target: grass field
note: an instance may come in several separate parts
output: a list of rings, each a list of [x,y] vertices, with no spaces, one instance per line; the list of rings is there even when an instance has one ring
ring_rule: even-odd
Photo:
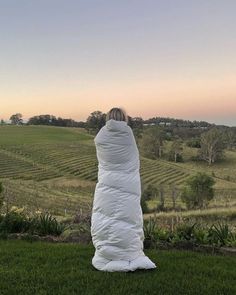
[[[126,294],[133,295],[142,294],[179,295],[231,295],[236,294],[236,257],[232,257],[216,255],[211,255],[188,251],[170,250],[148,250],[144,252],[157,264],[157,269],[148,271],[138,270],[134,272],[122,273],[106,273],[98,271],[91,266],[91,261],[94,251],[93,246],[84,246],[76,244],[51,244],[43,242],[35,242],[31,243],[23,241],[0,241],[0,295],[30,295],[35,294],[39,295],[50,294],[50,295],[105,294],[121,295]]]
[[[35,209],[47,209],[54,215],[74,214],[80,208],[87,210],[91,208],[94,190],[97,179],[97,162],[93,136],[89,134],[82,128],[71,128],[47,126],[0,126],[0,178],[4,183],[8,182],[10,201],[18,206],[28,206]],[[141,175],[142,185],[151,184],[158,186],[163,185],[165,192],[165,206],[172,207],[171,192],[171,187],[174,183],[179,190],[188,176],[192,175],[198,171],[207,171],[211,176],[214,171],[216,182],[215,186],[216,194],[209,207],[217,212],[228,207],[236,210],[236,152],[226,151],[226,159],[209,168],[206,163],[192,162],[190,157],[196,154],[196,149],[184,147],[184,163],[175,163],[164,160],[150,160],[140,155],[141,165]],[[150,208],[155,207],[160,200],[156,199],[148,203]],[[179,197],[175,203],[181,207],[185,207]]]

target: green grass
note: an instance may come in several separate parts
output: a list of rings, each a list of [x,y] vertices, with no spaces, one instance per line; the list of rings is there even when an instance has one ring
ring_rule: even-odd
[[[216,255],[210,255],[196,252],[173,250],[149,250],[144,252],[156,263],[158,269],[145,271],[141,270],[125,273],[110,273],[97,271],[91,264],[94,251],[94,247],[75,244],[51,244],[43,242],[37,242],[31,243],[23,241],[15,241],[0,241],[0,295],[30,295],[35,294],[39,295],[48,294],[52,295],[79,294],[126,294],[133,295],[131,294],[194,295],[211,295],[227,295],[236,294],[236,287],[235,283],[236,279],[236,257],[232,257]]]
[[[0,128],[0,144],[9,145],[22,144],[45,143],[58,143],[66,141],[71,141],[86,140],[91,139],[91,135],[87,134],[83,128],[61,127],[37,125],[20,126],[10,125],[2,125]]]

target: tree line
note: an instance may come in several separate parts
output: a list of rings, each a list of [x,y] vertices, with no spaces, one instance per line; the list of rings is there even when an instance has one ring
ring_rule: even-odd
[[[183,162],[184,160],[183,155],[184,145],[198,149],[197,150],[197,156],[193,156],[190,160],[199,161],[206,161],[210,166],[217,161],[224,159],[225,153],[224,152],[226,148],[232,150],[236,148],[236,127],[218,126],[214,124],[207,124],[203,121],[199,122],[199,126],[204,126],[204,128],[192,128],[197,124],[196,120],[193,126],[187,121],[178,119],[177,122],[184,122],[191,127],[176,126],[176,123],[172,126],[166,124],[158,125],[158,122],[162,122],[166,123],[165,119],[156,117],[145,121],[140,117],[133,117],[128,116],[128,125],[132,128],[138,145],[143,154],[147,157],[154,159],[163,158],[170,161],[179,162]],[[99,131],[106,123],[106,113],[99,111],[95,111],[90,114],[85,122],[78,122],[71,119],[65,119],[48,114],[30,117],[27,123],[23,123],[22,114],[20,113],[13,114],[10,118],[11,124],[16,125],[45,125],[71,127],[81,127],[86,129],[88,133],[96,135]],[[171,120],[168,117],[166,120]]]

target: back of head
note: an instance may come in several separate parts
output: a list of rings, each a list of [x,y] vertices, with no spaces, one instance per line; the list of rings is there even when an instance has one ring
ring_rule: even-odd
[[[121,108],[115,108],[117,107],[113,108],[107,113],[106,117],[106,121],[110,120],[111,119],[118,121],[124,121],[128,123],[128,117],[125,111]]]

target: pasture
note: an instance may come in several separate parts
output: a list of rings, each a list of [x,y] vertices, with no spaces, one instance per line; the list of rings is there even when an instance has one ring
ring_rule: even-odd
[[[49,210],[53,215],[62,216],[72,215],[80,209],[86,211],[91,209],[93,194],[97,178],[97,165],[96,152],[93,140],[94,137],[81,128],[71,128],[48,126],[16,126],[6,125],[0,127],[0,180],[8,186],[8,201],[10,205],[24,206],[31,210]],[[236,151],[226,151],[225,160],[208,167],[207,163],[191,161],[191,156],[196,155],[196,149],[185,146],[183,154],[185,161],[181,163],[176,163],[163,160],[151,160],[140,155],[141,168],[140,169],[142,185],[152,184],[158,187],[163,186],[164,190],[166,207],[172,207],[171,188],[174,184],[179,192],[187,177],[198,171],[206,171],[210,175],[214,175],[215,182],[215,197],[208,208],[220,218],[229,208],[234,213],[236,209]],[[148,203],[150,208],[155,208],[159,201],[158,197]],[[175,204],[184,210],[185,206],[178,197]]]

